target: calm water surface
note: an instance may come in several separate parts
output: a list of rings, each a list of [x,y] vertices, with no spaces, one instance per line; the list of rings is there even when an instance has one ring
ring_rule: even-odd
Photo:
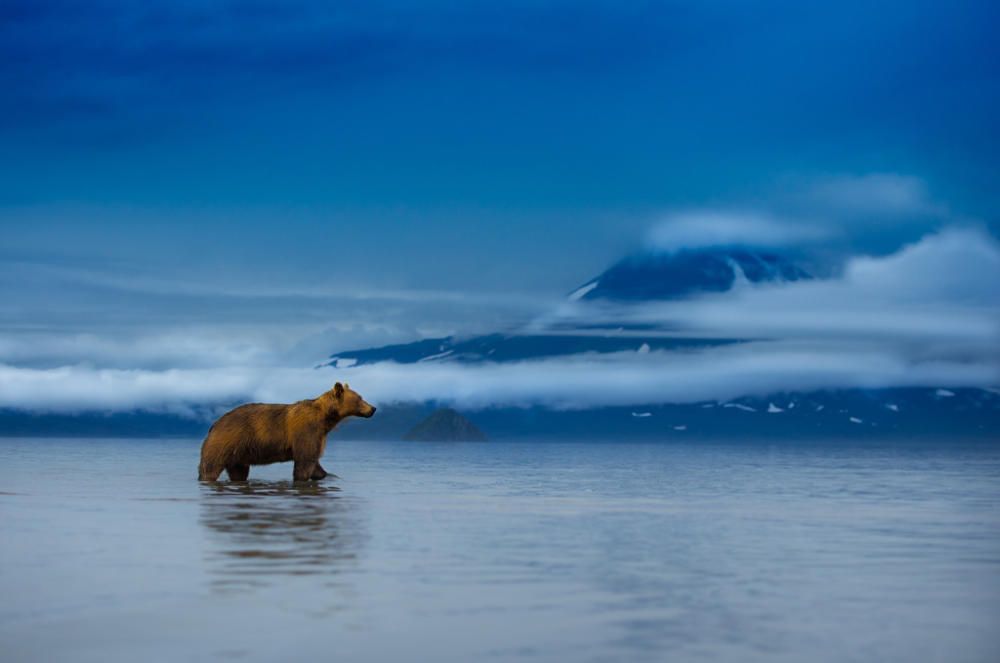
[[[1000,661],[1000,445],[851,446],[842,444],[764,445],[496,442],[479,444],[330,441],[325,467],[343,477],[302,488],[290,484],[290,464],[253,469],[250,483],[202,485],[195,480],[199,440],[0,440],[0,657],[4,661],[232,660],[447,661]]]

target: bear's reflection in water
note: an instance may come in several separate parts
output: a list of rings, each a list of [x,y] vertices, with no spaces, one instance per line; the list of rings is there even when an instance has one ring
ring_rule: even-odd
[[[202,522],[209,532],[207,566],[215,586],[220,589],[238,589],[266,585],[283,577],[316,575],[332,576],[355,567],[366,537],[361,514],[361,506],[356,499],[341,496],[337,487],[328,484],[255,481],[206,485],[202,489]]]

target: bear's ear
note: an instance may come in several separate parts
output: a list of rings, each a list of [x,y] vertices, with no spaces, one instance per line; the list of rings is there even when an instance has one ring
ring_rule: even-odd
[[[339,382],[337,382],[334,387],[333,391],[336,398],[342,398],[344,390],[343,385]]]
[[[345,382],[344,385],[344,389],[350,389],[349,383]]]

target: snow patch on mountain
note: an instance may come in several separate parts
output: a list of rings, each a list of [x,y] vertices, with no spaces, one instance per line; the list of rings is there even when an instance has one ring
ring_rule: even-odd
[[[418,360],[418,363],[423,362],[427,362],[445,358],[453,354],[454,350],[449,349],[435,354],[424,357]]]
[[[594,289],[598,287],[600,281],[594,281],[579,288],[570,294],[567,298],[571,301],[577,301],[581,299]]]

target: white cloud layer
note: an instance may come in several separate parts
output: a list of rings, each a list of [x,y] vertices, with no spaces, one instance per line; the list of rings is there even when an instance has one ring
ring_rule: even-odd
[[[813,249],[834,249],[838,252],[857,250],[884,254],[897,250],[900,245],[951,223],[964,220],[931,196],[928,186],[921,178],[895,173],[870,173],[858,175],[838,175],[786,181],[786,188],[773,194],[757,206],[727,206],[675,211],[667,214],[654,224],[646,239],[647,247],[664,251],[725,246],[739,246],[761,248],[809,247]]]
[[[911,218],[922,215],[947,215],[946,207],[932,200],[925,182],[920,178],[892,173],[871,173],[862,175],[838,175],[817,179],[806,188],[804,195],[810,204],[833,210],[884,216],[889,215],[904,215]]]
[[[852,259],[840,278],[784,284],[743,284],[730,292],[669,304],[614,306],[583,302],[567,303],[551,321],[561,323],[654,324],[670,335],[744,339],[748,342],[691,351],[590,354],[512,363],[471,365],[442,361],[403,365],[387,363],[341,369],[293,368],[255,360],[255,355],[237,352],[215,367],[125,369],[80,363],[57,367],[0,365],[0,406],[58,411],[151,409],[183,411],[202,405],[248,400],[285,402],[318,395],[336,380],[347,380],[374,403],[431,399],[468,407],[547,405],[558,408],[722,400],[777,391],[862,387],[991,387],[1000,382],[1000,246],[986,233],[971,229],[953,229],[929,237],[889,257]]]
[[[670,330],[669,335],[751,339],[836,339],[883,343],[899,353],[912,344],[948,346],[954,349],[987,348],[1000,341],[1000,245],[986,232],[965,228],[934,234],[887,257],[861,257],[850,260],[839,278],[780,283],[742,283],[730,291],[690,300],[619,305],[596,302],[565,303],[548,324],[557,324],[653,325]]]
[[[654,226],[647,237],[647,245],[654,249],[666,251],[724,246],[777,247],[796,245],[818,241],[830,236],[830,231],[826,228],[809,223],[779,219],[769,214],[745,211],[694,210],[670,214]]]
[[[748,395],[763,395],[777,391],[859,387],[869,388],[909,386],[987,387],[997,383],[996,365],[957,359],[916,360],[878,348],[838,342],[808,343],[759,341],[696,352],[674,353],[663,352],[586,355],[502,364],[471,365],[445,362],[409,364],[384,363],[341,369],[238,368],[135,371],[78,366],[49,369],[28,369],[0,365],[0,403],[7,407],[54,411],[142,409],[184,411],[204,404],[243,401],[288,402],[320,394],[336,380],[347,380],[370,400],[379,404],[431,399],[469,408],[542,405],[563,409],[727,399]]]

